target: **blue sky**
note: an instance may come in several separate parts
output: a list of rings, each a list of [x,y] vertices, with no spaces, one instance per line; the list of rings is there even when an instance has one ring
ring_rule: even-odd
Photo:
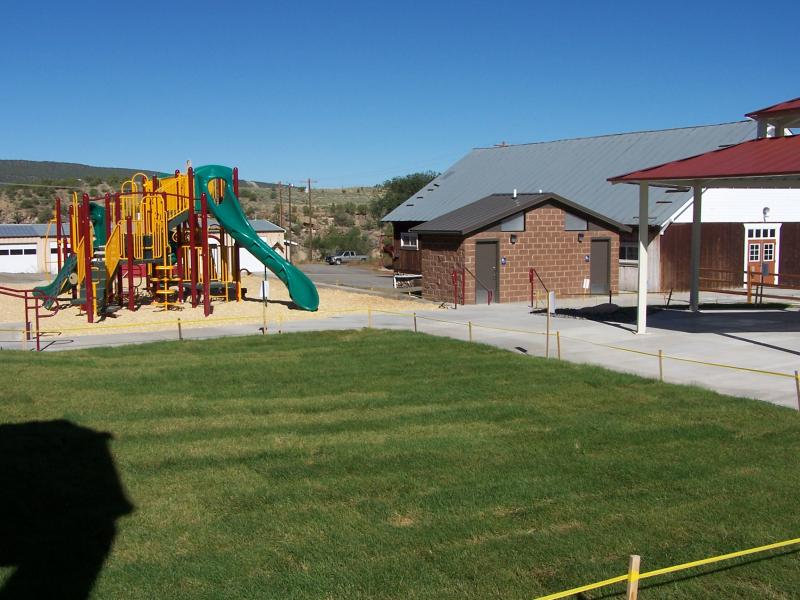
[[[51,2],[15,2],[4,7],[5,30],[0,42],[3,82],[0,98],[0,158],[66,161],[171,171],[185,162],[238,165],[243,178],[299,182],[309,176],[323,186],[371,184],[415,170],[442,170],[473,147],[732,121],[753,109],[798,96],[796,33],[800,2],[772,1],[767,19],[749,2],[435,2]]]

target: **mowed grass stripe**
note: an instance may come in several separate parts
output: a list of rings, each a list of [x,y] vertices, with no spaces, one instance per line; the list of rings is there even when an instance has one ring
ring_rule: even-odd
[[[800,447],[800,420],[795,413],[777,407],[594,368],[520,356],[481,345],[401,332],[366,330],[156,344],[45,355],[3,353],[8,380],[0,392],[0,415],[5,422],[67,418],[82,426],[112,433],[115,462],[135,511],[119,521],[120,534],[95,589],[95,597],[282,598],[525,598],[620,573],[632,551],[642,554],[648,569],[795,536],[796,457]],[[652,598],[789,598],[800,583],[797,554],[649,589]]]

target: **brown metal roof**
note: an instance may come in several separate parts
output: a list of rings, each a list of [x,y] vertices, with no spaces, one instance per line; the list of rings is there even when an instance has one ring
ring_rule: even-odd
[[[745,116],[755,119],[762,116],[778,116],[782,114],[789,113],[800,112],[800,98],[793,99],[748,113]]]
[[[411,232],[428,234],[467,235],[500,221],[515,214],[549,202],[559,204],[609,225],[615,230],[630,231],[630,228],[556,194],[548,193],[538,194],[509,194],[493,194],[431,220],[411,228]]]
[[[788,137],[764,138],[748,141],[725,148],[614,177],[609,179],[612,183],[652,181],[664,182],[677,181],[750,178],[758,178],[795,177],[800,176],[800,136],[786,136]]]

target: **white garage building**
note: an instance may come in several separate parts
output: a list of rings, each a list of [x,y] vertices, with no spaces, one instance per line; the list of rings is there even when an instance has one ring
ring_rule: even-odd
[[[46,272],[48,268],[45,249],[48,241],[53,241],[52,246],[55,247],[55,226],[49,226],[49,234],[50,240],[48,240],[48,224],[0,224],[0,272],[11,273],[31,273]],[[53,259],[54,264],[57,259]]]

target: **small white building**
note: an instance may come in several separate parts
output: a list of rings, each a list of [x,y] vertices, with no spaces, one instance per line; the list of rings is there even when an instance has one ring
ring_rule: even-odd
[[[0,224],[0,272],[9,273],[43,273],[50,270],[47,249],[49,247],[55,250],[56,229],[54,225],[40,224]],[[57,257],[54,252],[52,260],[53,265],[51,273],[57,271]]]
[[[273,249],[282,257],[286,258],[285,228],[284,229],[268,220],[262,219],[250,219],[249,223],[260,239],[264,241],[269,247]],[[253,273],[263,273],[264,265],[248,251],[244,249],[240,249],[239,258],[239,265],[240,269],[246,269]],[[209,225],[217,225],[216,220],[210,218]],[[216,245],[212,243],[212,249]]]

